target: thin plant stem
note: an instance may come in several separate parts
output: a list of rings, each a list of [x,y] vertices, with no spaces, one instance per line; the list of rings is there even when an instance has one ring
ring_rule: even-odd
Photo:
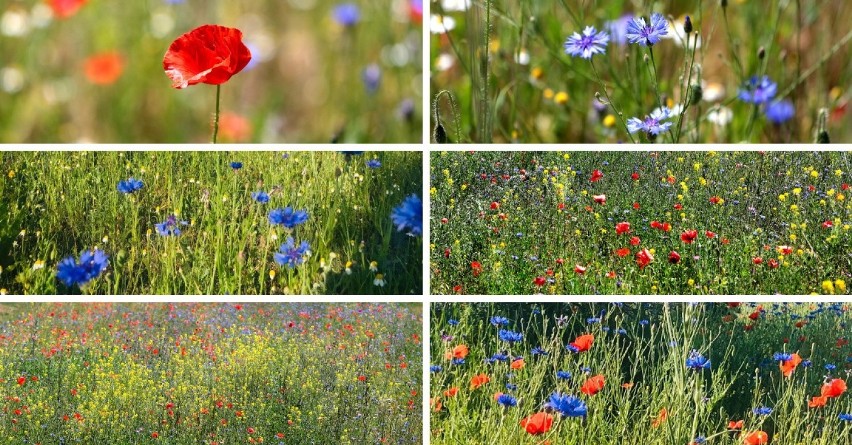
[[[609,95],[607,89],[600,76],[593,62],[593,59],[590,58],[589,60],[594,74],[605,95],[607,99],[608,104],[613,110],[618,117],[622,124],[626,132],[632,143],[636,144],[636,142],[629,130],[623,116],[623,113],[618,110]]]
[[[647,47],[651,64],[654,84],[655,94],[657,98],[660,109],[662,110],[666,107],[663,102],[661,93],[660,92],[656,66],[655,61],[652,45],[649,44]],[[675,140],[675,136],[673,131],[669,128],[668,132],[674,144]]]
[[[217,143],[218,132],[219,128],[220,108],[220,97],[221,85],[217,85],[216,90],[216,102],[214,120],[213,140],[213,144]]]

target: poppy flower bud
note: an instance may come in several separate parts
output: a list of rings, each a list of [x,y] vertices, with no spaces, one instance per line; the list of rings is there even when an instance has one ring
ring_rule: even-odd
[[[444,144],[449,143],[448,136],[445,129],[443,125],[439,123],[436,127],[433,136],[436,143],[440,144]]]
[[[728,5],[728,1],[726,0],[721,0],[721,6],[722,8],[726,8]]]
[[[693,30],[693,25],[689,16],[686,16],[685,19],[684,26],[684,30],[686,34],[690,34]]]
[[[758,57],[761,61],[762,60],[765,58],[765,54],[766,52],[765,47],[761,46],[758,50]]]
[[[818,133],[817,139],[817,143],[822,144],[826,144],[830,143],[829,133],[825,130],[823,130]]]

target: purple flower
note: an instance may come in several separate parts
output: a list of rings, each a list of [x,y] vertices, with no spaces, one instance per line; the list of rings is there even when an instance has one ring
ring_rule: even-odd
[[[635,117],[628,119],[627,123],[628,131],[631,133],[635,133],[641,130],[649,134],[655,136],[665,131],[667,131],[672,124],[671,122],[665,122],[663,121],[671,117],[671,110],[667,107],[655,110],[643,120]]]
[[[767,119],[774,124],[779,125],[793,118],[795,114],[795,108],[792,102],[788,100],[782,100],[770,103],[765,110],[765,114]]]
[[[335,21],[344,26],[350,27],[356,25],[360,20],[360,11],[357,5],[350,3],[344,3],[336,6],[333,10],[332,15]]]
[[[745,82],[739,90],[738,97],[744,102],[756,104],[768,103],[777,93],[777,84],[771,81],[768,76],[763,76],[759,78],[756,76],[752,76],[749,80]]]
[[[366,89],[369,94],[375,93],[378,89],[380,84],[381,78],[381,68],[376,63],[368,65],[363,71],[362,74],[362,79],[364,83]]]
[[[160,236],[179,236],[182,232],[180,226],[188,225],[187,221],[179,221],[175,215],[170,215],[165,221],[161,223],[155,224],[155,228],[157,232]]]
[[[651,46],[659,42],[663,36],[668,35],[668,23],[662,14],[654,13],[650,18],[650,24],[646,24],[644,17],[634,17],[628,25],[627,34],[627,39],[632,43],[637,43],[644,46]]]
[[[604,54],[606,46],[609,40],[609,35],[602,31],[598,32],[593,26],[587,26],[584,30],[582,35],[576,32],[567,39],[564,45],[565,53],[575,57],[580,57],[586,59],[590,59],[595,54]]]
[[[274,260],[281,265],[285,265],[290,268],[294,268],[304,262],[304,257],[310,253],[310,246],[307,241],[303,241],[297,246],[293,238],[288,236],[285,243],[280,246],[279,252],[274,254]]]
[[[56,277],[66,285],[70,287],[75,285],[82,286],[100,275],[107,267],[109,263],[107,255],[101,250],[96,248],[82,252],[78,261],[72,256],[65,258],[58,264],[57,269]]]
[[[627,35],[629,25],[635,17],[630,14],[621,17],[615,20],[611,21],[605,23],[605,27],[609,32],[612,41],[617,44],[622,45],[626,44],[628,40]]]

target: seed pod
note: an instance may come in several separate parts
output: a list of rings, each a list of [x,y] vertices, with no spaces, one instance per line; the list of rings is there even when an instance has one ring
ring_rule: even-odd
[[[830,142],[829,133],[825,130],[823,130],[818,133],[817,139],[817,143],[820,144],[829,144]]]
[[[703,97],[703,88],[698,84],[694,84],[690,86],[690,105],[695,105],[699,103]]]
[[[444,144],[449,143],[449,139],[445,129],[443,125],[439,123],[436,127],[434,131],[434,135],[433,136],[436,143],[440,144]]]
[[[692,33],[693,29],[693,25],[691,20],[688,14],[685,18],[684,26],[684,30],[686,34],[688,34]]]
[[[765,58],[766,52],[765,48],[762,46],[761,46],[758,51],[758,57],[761,61],[762,60]]]

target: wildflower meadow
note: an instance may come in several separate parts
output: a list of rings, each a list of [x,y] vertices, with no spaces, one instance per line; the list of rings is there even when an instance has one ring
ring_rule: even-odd
[[[330,143],[420,142],[422,137],[422,0],[349,1],[345,0],[146,0],[126,2],[75,0],[13,0],[0,6],[0,143],[114,143],[285,142]]]
[[[431,444],[625,444],[746,445],[795,444],[848,445],[852,437],[852,399],[847,391],[852,371],[852,347],[849,336],[850,306],[839,303],[731,304],[593,303],[561,304],[479,304],[447,303],[431,306]]]
[[[0,405],[0,438],[7,444],[270,444],[281,445],[314,443],[357,444],[369,443],[422,444],[421,306],[412,304],[247,304],[29,303],[0,305]]]
[[[418,152],[86,152],[74,152],[4,152],[0,159],[0,293],[7,294],[280,294],[422,294],[422,154]]]
[[[852,272],[852,204],[850,198],[852,159],[846,152],[694,152],[465,152],[434,153],[431,164],[431,232],[430,245],[432,292],[439,294],[705,294],[728,295],[755,294],[847,294]]]
[[[521,1],[491,0],[441,0],[432,3],[430,23],[432,120],[435,142],[516,143],[651,143],[772,143],[849,142],[852,137],[848,113],[852,69],[849,60],[852,49],[852,12],[846,0],[707,0],[651,1],[624,0],[575,2],[552,0]]]

